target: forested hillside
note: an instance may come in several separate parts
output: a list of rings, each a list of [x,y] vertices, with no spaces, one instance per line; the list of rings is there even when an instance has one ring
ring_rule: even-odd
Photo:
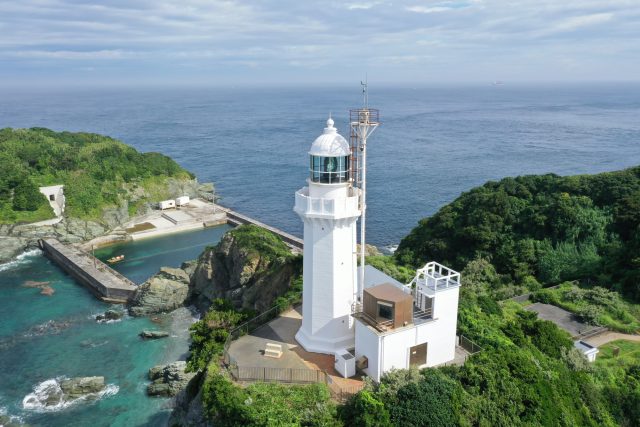
[[[494,267],[497,274],[491,286],[499,288],[506,284],[514,284],[533,289],[540,283],[544,285],[570,280],[579,280],[618,290],[630,298],[640,301],[640,166],[618,172],[564,177],[553,175],[525,176],[488,183],[463,194],[431,217],[421,220],[418,226],[402,240],[395,258],[400,264],[416,266],[423,264],[425,260],[435,259],[462,270],[473,260],[486,260]]]
[[[389,426],[640,426],[640,344],[629,341],[615,344],[624,351],[615,357],[613,343],[603,346],[595,364],[590,364],[574,346],[570,335],[549,321],[540,320],[518,302],[500,300],[528,289],[534,291],[534,298],[558,305],[581,315],[586,323],[601,322],[614,329],[630,333],[637,332],[640,322],[640,305],[623,296],[638,298],[640,195],[640,167],[624,171],[590,176],[562,177],[552,175],[509,178],[471,190],[420,223],[402,242],[395,257],[369,257],[369,263],[406,283],[414,273],[411,267],[422,266],[428,259],[442,262],[463,271],[457,331],[483,348],[461,366],[391,371],[377,384],[369,383],[346,403],[335,405],[324,388],[265,384],[241,387],[232,383],[220,366],[221,349],[230,329],[244,318],[224,305],[214,309],[192,328],[193,343],[190,364],[194,370],[209,365],[201,380],[201,397],[206,416],[216,425]],[[572,279],[553,290],[541,287]]]
[[[169,177],[180,179],[191,179],[191,175],[170,158],[158,153],[141,153],[119,141],[100,135],[87,133],[55,132],[44,128],[21,129],[4,128],[0,130],[0,205],[0,223],[36,221],[53,217],[53,213],[43,195],[38,192],[38,186],[64,184],[67,201],[67,215],[86,219],[99,219],[104,207],[118,205],[135,193],[139,202],[162,195],[165,180]],[[130,211],[135,211],[136,206],[130,206]]]

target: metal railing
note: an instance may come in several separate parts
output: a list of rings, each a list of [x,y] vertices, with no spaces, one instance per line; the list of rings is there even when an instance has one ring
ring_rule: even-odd
[[[224,363],[228,365],[232,362],[228,351],[232,341],[242,336],[250,333],[268,322],[278,316],[282,308],[278,304],[231,330],[223,346],[223,351]]]
[[[460,334],[459,338],[459,342],[461,347],[471,354],[475,354],[481,351],[482,349],[481,347],[466,337]]]
[[[305,384],[306,383],[327,383],[327,374],[321,370],[313,369],[280,368],[274,367],[251,367],[232,365],[227,368],[236,381],[251,382],[270,382],[293,383]]]

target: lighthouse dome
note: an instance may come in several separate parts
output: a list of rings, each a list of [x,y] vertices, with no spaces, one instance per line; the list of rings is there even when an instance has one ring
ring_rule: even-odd
[[[350,156],[350,148],[348,142],[339,134],[334,126],[334,122],[330,117],[327,121],[327,126],[324,131],[313,143],[309,152],[309,154],[313,156],[330,157],[335,157]]]

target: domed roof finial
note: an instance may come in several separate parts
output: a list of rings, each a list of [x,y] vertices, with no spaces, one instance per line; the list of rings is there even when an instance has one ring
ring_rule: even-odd
[[[328,128],[332,128],[334,124],[334,122],[332,118],[331,119],[331,114],[330,114],[328,119],[326,123]]]

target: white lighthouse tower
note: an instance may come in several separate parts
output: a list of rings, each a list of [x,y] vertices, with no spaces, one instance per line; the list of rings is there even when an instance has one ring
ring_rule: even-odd
[[[302,324],[296,335],[296,339],[307,351],[332,354],[353,346],[355,337],[351,315],[352,306],[357,297],[356,222],[361,213],[359,202],[360,189],[354,187],[351,171],[351,150],[349,144],[335,129],[333,121],[330,117],[323,133],[314,141],[309,152],[310,159],[308,185],[296,192],[294,210],[304,222],[303,291]]]

